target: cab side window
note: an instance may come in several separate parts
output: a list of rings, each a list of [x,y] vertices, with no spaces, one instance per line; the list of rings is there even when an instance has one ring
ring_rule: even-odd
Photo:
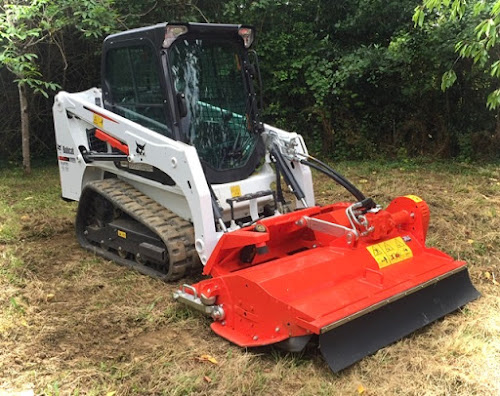
[[[140,45],[113,49],[107,53],[106,62],[106,81],[111,92],[111,99],[112,111],[148,128],[167,136],[171,136],[171,132],[168,126],[160,81],[160,70],[153,49],[149,46]]]

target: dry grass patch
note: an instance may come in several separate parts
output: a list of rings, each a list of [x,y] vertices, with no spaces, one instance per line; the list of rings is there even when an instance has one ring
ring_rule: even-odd
[[[264,395],[471,395],[500,394],[500,170],[494,165],[477,166],[458,164],[443,165],[406,163],[387,165],[372,163],[341,163],[338,168],[364,191],[386,206],[397,195],[416,194],[426,199],[432,209],[428,243],[468,262],[472,280],[484,296],[463,309],[372,355],[339,374],[332,374],[313,344],[303,354],[289,354],[270,348],[245,350],[232,345],[211,332],[209,319],[173,302],[171,295],[175,287],[140,275],[94,256],[78,247],[72,227],[76,206],[59,201],[59,182],[56,168],[38,169],[31,178],[24,178],[18,172],[2,170],[0,178],[0,369],[0,391],[31,389],[37,395],[142,395],[147,394],[184,395],[189,394],[214,395],[241,394]],[[346,192],[319,174],[315,184],[318,203],[328,203],[349,198]],[[215,358],[217,364],[209,362],[203,355]]]

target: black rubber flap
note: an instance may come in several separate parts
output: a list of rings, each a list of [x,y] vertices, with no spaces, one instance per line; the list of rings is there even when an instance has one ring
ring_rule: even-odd
[[[464,269],[427,287],[375,310],[319,336],[320,350],[333,372],[337,372],[351,365],[366,356],[375,352],[379,349],[444,316],[480,296],[479,292],[475,289],[470,280],[467,269]]]

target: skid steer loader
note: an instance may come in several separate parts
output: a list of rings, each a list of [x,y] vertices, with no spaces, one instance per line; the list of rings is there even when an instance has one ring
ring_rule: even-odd
[[[58,93],[53,109],[63,199],[79,201],[76,222],[77,239],[84,248],[118,263],[166,281],[174,281],[194,272],[210,276],[193,285],[184,284],[173,294],[176,300],[213,317],[212,331],[244,348],[274,344],[289,351],[300,351],[314,337],[319,340],[320,350],[333,371],[338,371],[480,296],[470,281],[465,262],[455,260],[440,251],[425,246],[430,210],[423,200],[413,194],[396,198],[384,210],[328,165],[309,155],[303,137],[262,123],[254,82],[260,81],[257,57],[250,49],[255,33],[251,26],[222,24],[165,23],[111,35],[104,40],[102,60],[102,90],[94,88],[78,93]],[[315,204],[311,168],[327,175],[353,195],[353,202],[340,202],[320,207]],[[292,205],[285,197],[281,181],[294,196]]]

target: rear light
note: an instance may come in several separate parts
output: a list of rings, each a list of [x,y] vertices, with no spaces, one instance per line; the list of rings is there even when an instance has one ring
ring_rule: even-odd
[[[246,27],[240,27],[238,31],[238,34],[242,37],[244,44],[245,48],[249,48],[252,44],[254,39],[254,31],[252,28]]]
[[[184,25],[168,25],[166,26],[165,37],[163,43],[163,48],[169,48],[176,39],[180,36],[188,32],[188,27]]]

